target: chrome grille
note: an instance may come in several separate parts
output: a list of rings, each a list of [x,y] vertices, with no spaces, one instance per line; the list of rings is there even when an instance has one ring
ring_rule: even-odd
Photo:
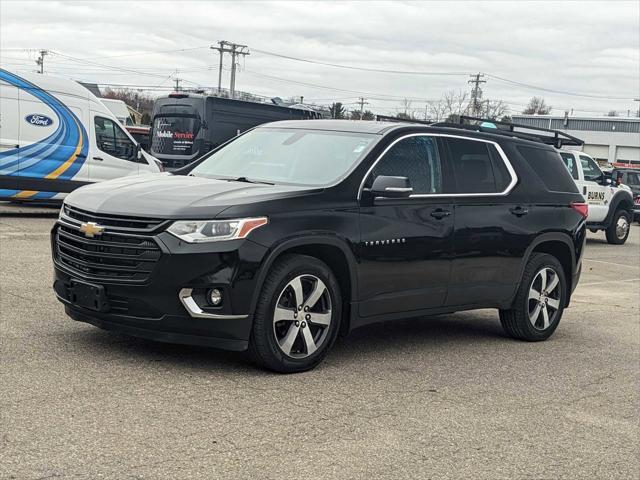
[[[63,205],[63,214],[73,221],[81,223],[84,222],[94,222],[105,227],[113,227],[109,229],[114,231],[125,230],[131,232],[149,232],[154,231],[168,222],[162,219],[145,218],[137,217],[130,217],[115,215],[98,214],[90,212],[67,205]]]
[[[148,279],[161,255],[161,251],[158,245],[149,234],[140,234],[139,232],[158,228],[165,221],[159,220],[151,227],[151,223],[141,225],[141,219],[130,220],[123,217],[117,218],[118,226],[107,226],[105,219],[109,217],[83,213],[82,219],[77,216],[77,209],[70,215],[65,207],[61,220],[56,227],[54,252],[57,261],[69,270],[85,277],[101,280],[114,280],[130,282],[143,282]],[[81,222],[94,222],[106,227],[104,233],[88,239],[79,229]],[[124,226],[129,221],[137,227],[125,230]]]

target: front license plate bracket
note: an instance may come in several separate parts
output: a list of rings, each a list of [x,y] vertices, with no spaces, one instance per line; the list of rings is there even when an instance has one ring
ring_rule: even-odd
[[[96,285],[82,281],[76,280],[70,280],[69,299],[75,305],[95,311],[101,312],[105,312],[109,310],[109,306],[104,287],[100,285]]]

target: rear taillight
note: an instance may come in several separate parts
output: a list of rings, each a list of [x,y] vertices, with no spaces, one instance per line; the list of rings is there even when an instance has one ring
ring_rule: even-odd
[[[572,202],[570,205],[573,210],[577,212],[585,218],[589,217],[588,216],[588,204],[583,202]]]

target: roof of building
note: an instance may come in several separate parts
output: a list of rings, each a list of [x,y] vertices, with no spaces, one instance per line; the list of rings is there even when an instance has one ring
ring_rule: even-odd
[[[607,116],[576,116],[573,115],[566,117],[569,120],[594,120],[620,122],[629,122],[640,123],[640,117]],[[522,114],[514,114],[511,119],[531,119],[564,120],[566,116],[562,115],[544,115]]]

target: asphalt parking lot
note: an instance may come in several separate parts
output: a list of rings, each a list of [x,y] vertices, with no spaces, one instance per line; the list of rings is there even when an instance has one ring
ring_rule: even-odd
[[[626,246],[608,246],[602,233],[590,234],[581,282],[556,334],[545,343],[524,343],[504,338],[496,312],[488,310],[384,324],[362,329],[339,341],[326,362],[313,372],[284,376],[257,370],[240,355],[200,348],[156,343],[113,334],[68,319],[54,297],[48,233],[55,219],[40,210],[22,212],[13,207],[0,206],[0,479],[82,478],[135,479],[186,478],[384,478],[635,479],[640,477],[639,421],[640,369],[640,228],[635,223]]]

